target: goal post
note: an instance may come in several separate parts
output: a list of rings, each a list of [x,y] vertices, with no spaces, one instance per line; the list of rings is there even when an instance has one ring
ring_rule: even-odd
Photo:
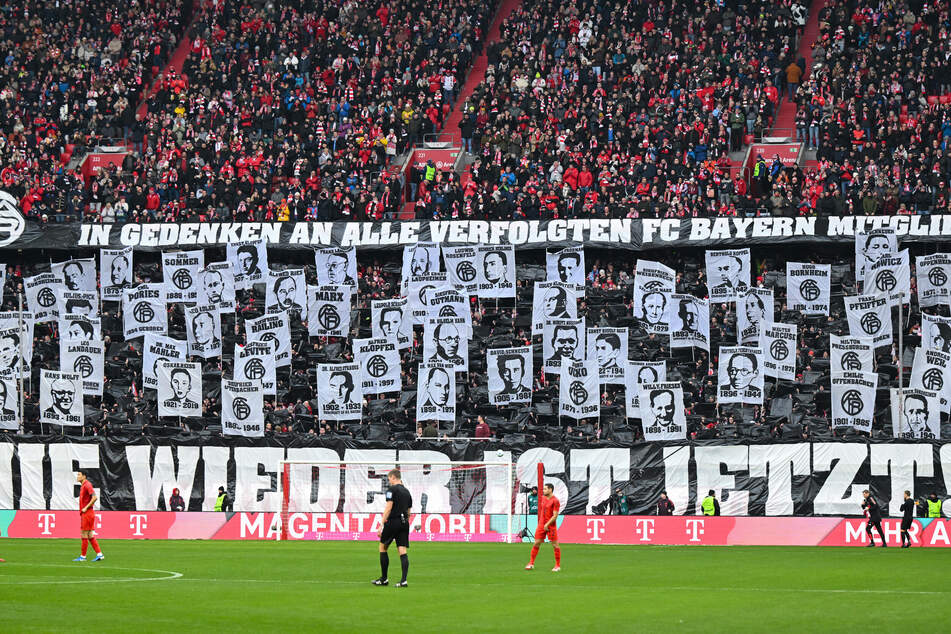
[[[510,459],[503,462],[469,461],[345,461],[281,460],[278,482],[280,496],[279,539],[349,540],[374,539],[382,521],[388,472],[395,468],[401,471],[402,481],[413,497],[411,533],[413,539],[428,541],[457,541],[510,542],[518,540],[520,531],[514,529],[514,517],[526,497],[521,493],[515,465]]]

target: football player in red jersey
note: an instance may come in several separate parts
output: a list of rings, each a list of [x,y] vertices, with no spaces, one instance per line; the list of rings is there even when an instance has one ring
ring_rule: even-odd
[[[93,507],[98,498],[91,483],[83,471],[77,471],[77,481],[81,486],[79,500],[81,523],[81,555],[72,561],[85,562],[87,549],[90,542],[96,554],[94,561],[104,561],[104,556],[99,547],[97,540],[93,535],[95,526],[95,515]]]
[[[525,566],[526,570],[534,569],[534,563],[540,546],[547,536],[553,547],[556,566],[551,571],[556,572],[560,571],[561,552],[559,547],[556,522],[560,508],[560,502],[553,494],[553,484],[546,483],[543,488],[543,495],[539,502],[540,520],[536,532],[535,541],[532,548],[530,562]]]

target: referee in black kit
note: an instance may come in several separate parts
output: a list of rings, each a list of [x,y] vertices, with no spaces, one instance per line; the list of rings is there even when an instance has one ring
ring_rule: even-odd
[[[864,490],[863,493],[864,500],[861,507],[866,511],[868,519],[866,526],[866,532],[870,542],[866,547],[874,547],[875,545],[872,528],[876,528],[882,540],[882,547],[887,547],[886,540],[881,523],[882,519],[880,507],[871,495],[869,490]]]
[[[910,491],[906,490],[904,493],[904,499],[900,509],[903,513],[901,528],[901,548],[907,548],[911,546],[911,541],[909,531],[912,525],[916,505],[911,495]]]
[[[386,493],[387,502],[383,516],[383,526],[379,534],[379,546],[381,573],[381,577],[373,581],[373,585],[382,586],[388,585],[388,575],[389,558],[387,550],[391,543],[395,540],[400,556],[402,575],[401,581],[395,587],[407,587],[407,578],[409,563],[407,551],[409,544],[410,521],[411,517],[412,497],[401,481],[401,473],[397,468],[388,472],[389,487]]]

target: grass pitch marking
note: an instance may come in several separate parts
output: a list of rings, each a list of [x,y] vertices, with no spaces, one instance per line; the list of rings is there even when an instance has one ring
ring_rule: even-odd
[[[179,572],[154,569],[130,568],[118,568],[102,564],[101,567],[105,570],[113,570],[160,573],[164,576],[142,577],[90,578],[65,580],[54,578],[42,581],[36,580],[19,581],[15,579],[7,580],[0,580],[0,585],[41,585],[64,584],[109,583],[118,583],[164,581],[182,578],[183,574]],[[75,569],[79,566],[75,564],[50,564],[19,562],[7,562],[2,566],[20,566],[66,568]]]

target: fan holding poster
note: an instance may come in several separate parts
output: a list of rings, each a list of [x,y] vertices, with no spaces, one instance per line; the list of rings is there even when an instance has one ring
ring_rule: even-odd
[[[456,387],[454,377],[454,369],[449,363],[435,362],[419,363],[417,378],[416,417],[417,421],[454,421],[456,412]]]
[[[546,320],[543,335],[543,368],[544,372],[559,373],[564,364],[583,359],[586,350],[584,336],[584,319],[557,319],[555,320]]]
[[[547,281],[556,281],[572,285],[579,294],[583,294],[585,290],[585,256],[583,247],[569,247],[553,253],[551,252],[546,253],[546,271]]]
[[[82,426],[84,422],[83,393],[81,376],[77,373],[59,372],[42,369],[40,384],[40,422],[46,424],[55,424],[65,426]]]
[[[742,346],[724,347],[719,348],[718,383],[718,404],[742,403],[762,405],[764,396],[764,362],[762,349]]]
[[[362,383],[359,379],[360,375],[360,365],[355,363],[317,364],[317,389],[319,414],[320,418],[330,420],[360,420],[362,416],[363,394]]]
[[[202,396],[201,367],[199,363],[173,361],[168,361],[158,364],[158,412],[160,416],[200,417]]]
[[[708,292],[711,301],[728,302],[737,301],[746,291],[750,284],[751,275],[750,250],[746,249],[718,250],[708,250],[705,254]]]
[[[238,381],[223,379],[221,391],[222,395],[221,417],[223,434],[250,437],[263,437],[264,431],[263,392],[259,383],[251,381]]]
[[[531,403],[532,397],[533,356],[530,346],[507,348],[487,349],[486,365],[488,377],[488,384],[489,402],[494,405],[505,405],[517,403]]]
[[[543,334],[545,320],[566,319],[577,319],[577,306],[578,292],[574,289],[573,285],[560,282],[534,282],[532,321],[532,336]]]
[[[686,438],[686,420],[682,385],[678,382],[657,382],[640,384],[638,388],[642,426],[645,441],[682,440]]]

